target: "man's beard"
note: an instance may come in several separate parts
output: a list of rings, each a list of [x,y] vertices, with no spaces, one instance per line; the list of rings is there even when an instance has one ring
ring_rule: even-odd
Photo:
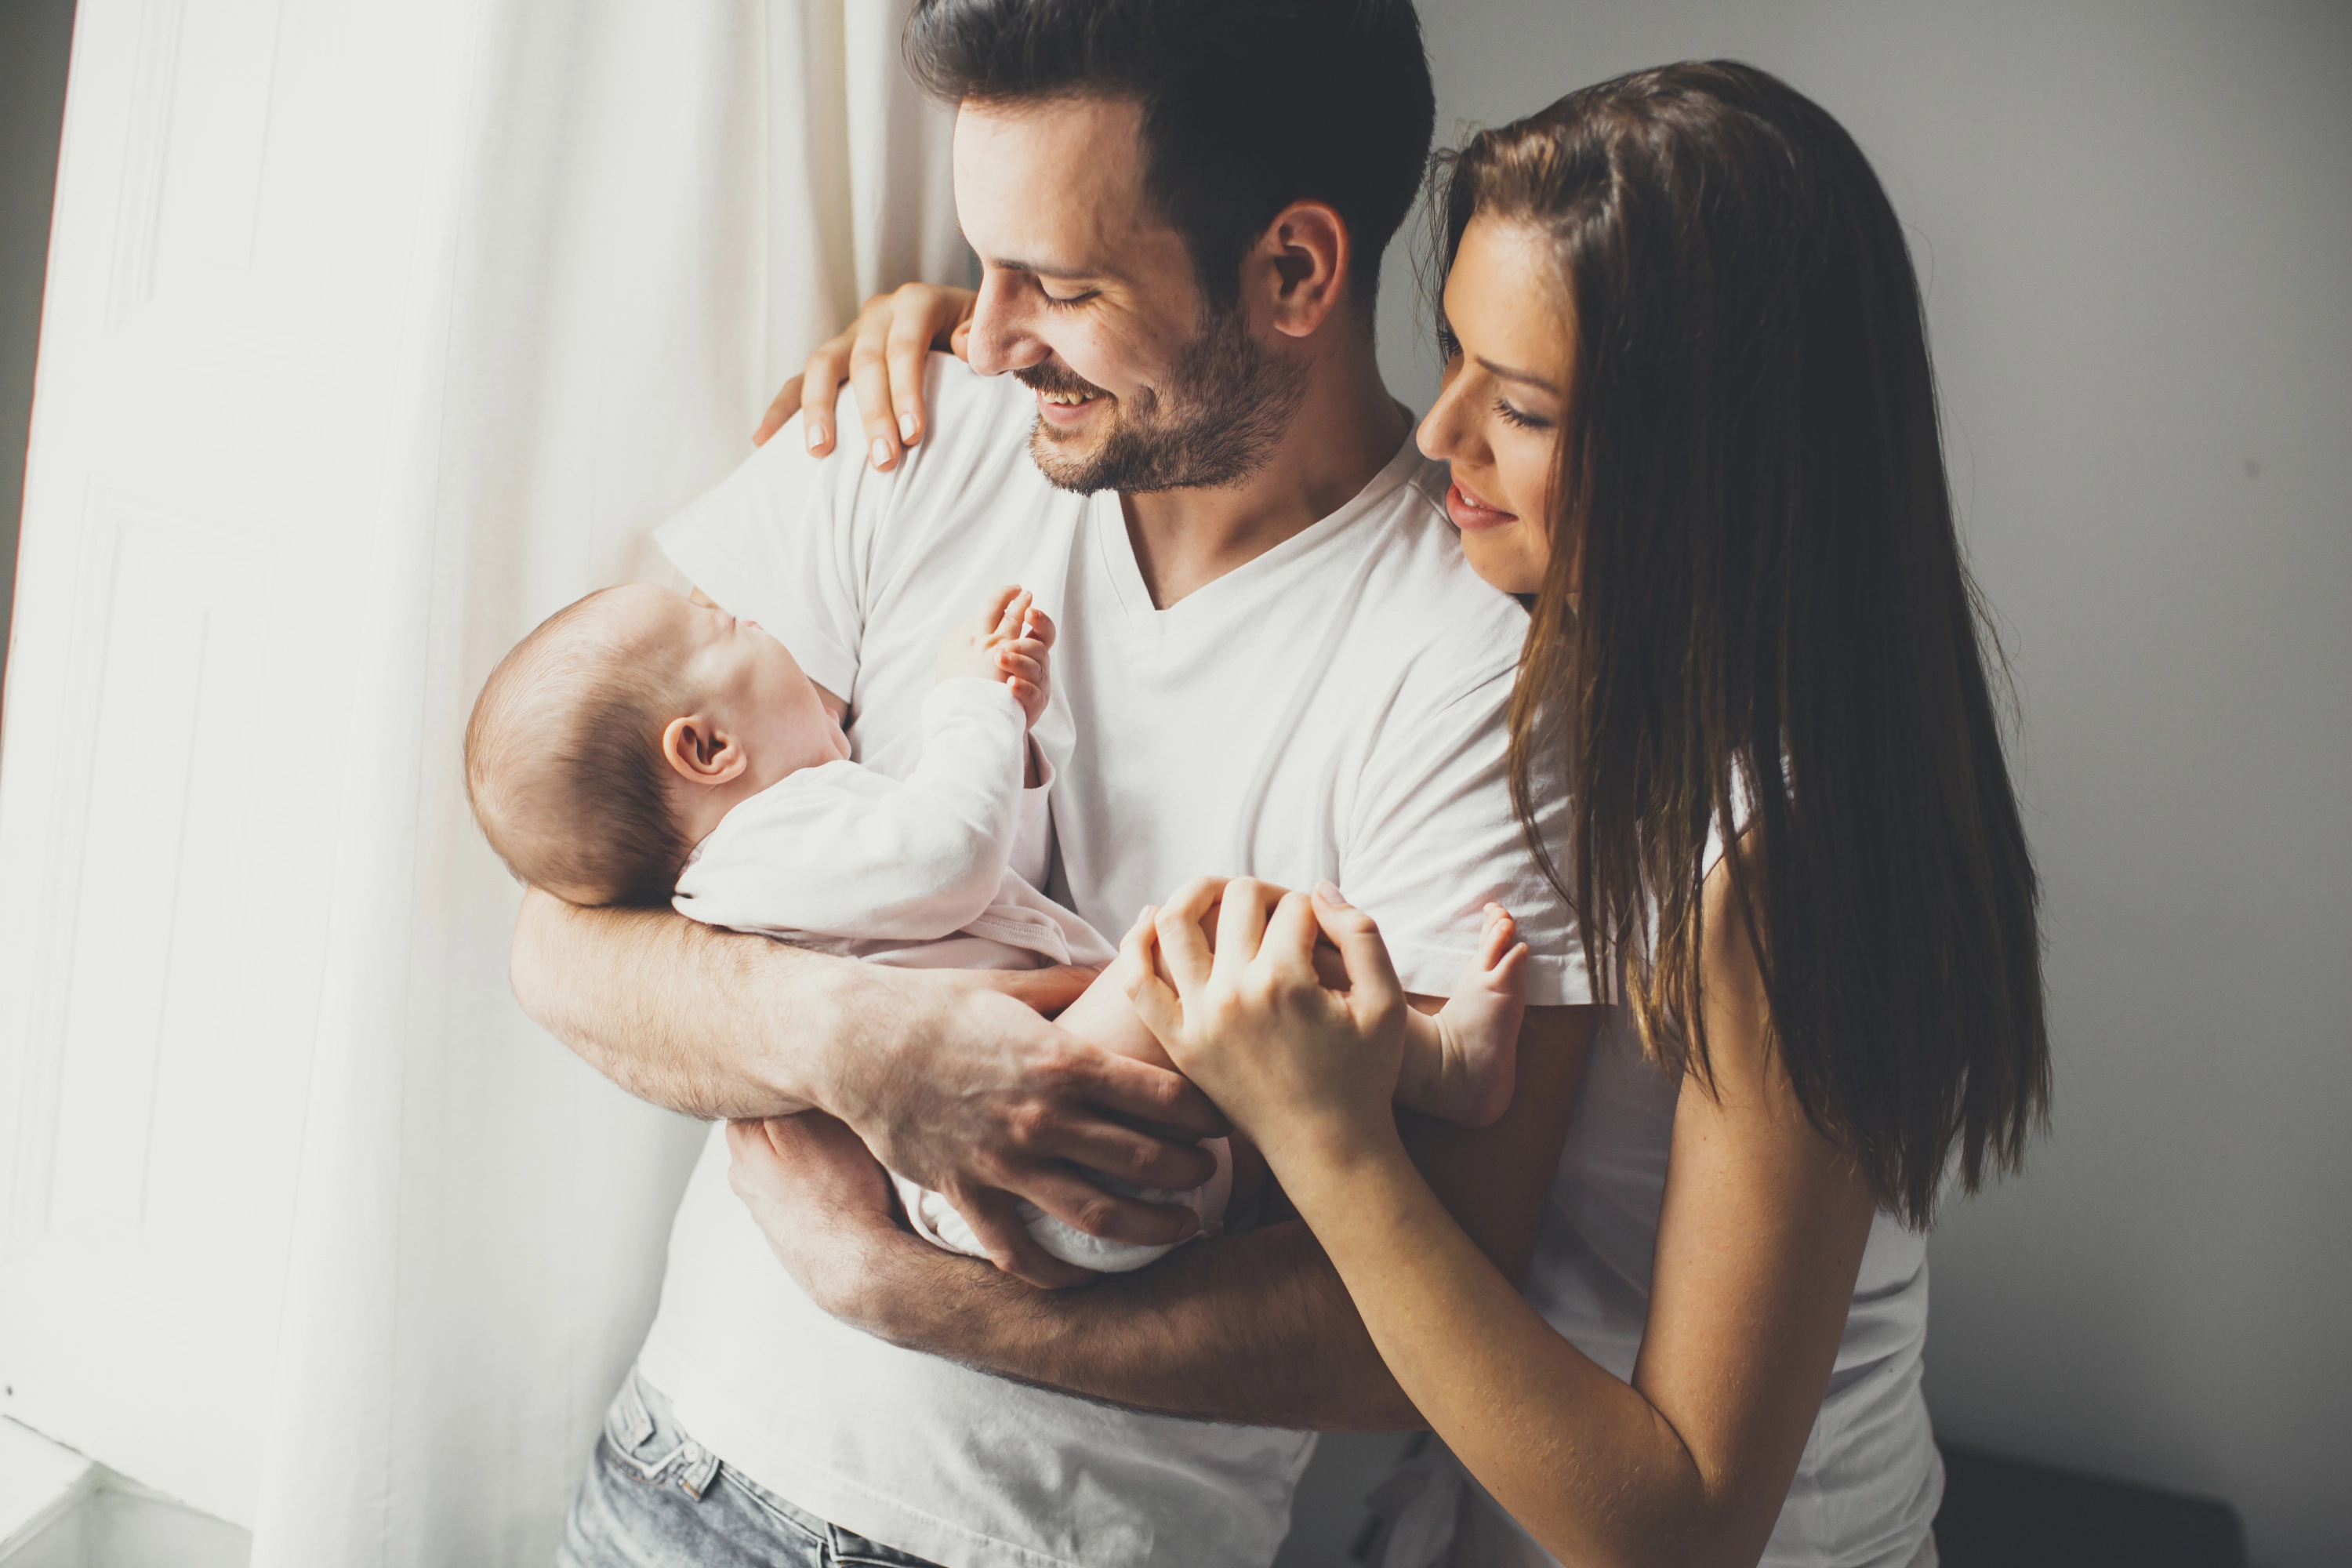
[[[1235,485],[1263,468],[1305,401],[1307,367],[1271,352],[1250,334],[1244,310],[1212,309],[1202,330],[1181,348],[1159,391],[1146,390],[1127,400],[1117,399],[1057,364],[1045,363],[1014,372],[1016,378],[1035,391],[1098,395],[1110,426],[1090,453],[1076,451],[1040,418],[1031,436],[1032,458],[1055,486],[1086,495],[1108,489],[1130,493]]]

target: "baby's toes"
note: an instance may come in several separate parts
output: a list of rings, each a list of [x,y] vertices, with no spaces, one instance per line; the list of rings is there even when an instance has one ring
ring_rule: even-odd
[[[1490,906],[1479,952],[1479,968],[1491,972],[1498,965],[1517,938],[1515,918],[1496,906]]]

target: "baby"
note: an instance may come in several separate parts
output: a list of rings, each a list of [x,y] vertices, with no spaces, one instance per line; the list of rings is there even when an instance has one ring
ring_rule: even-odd
[[[1006,587],[947,637],[923,710],[920,759],[902,781],[853,763],[839,713],[778,639],[755,624],[657,587],[635,584],[597,592],[551,616],[498,665],[477,702],[464,744],[469,799],[489,842],[518,877],[579,905],[673,906],[694,920],[882,963],[966,968],[1111,963],[1117,952],[1084,921],[1037,891],[1010,868],[1016,841],[1039,833],[1053,769],[1028,734],[1048,703],[1053,625],[1024,591]],[[1409,1014],[1398,1103],[1465,1125],[1488,1125],[1509,1103],[1525,993],[1524,956],[1509,915],[1490,905],[1480,945],[1453,996],[1436,1015]],[[1058,1021],[1103,1049],[1170,1067],[1114,973],[1106,973]],[[1049,1255],[1097,1272],[1134,1269],[1171,1249],[1097,1238],[1023,1203],[1023,1222]],[[1204,1235],[1217,1233],[1229,1203],[1247,1206],[1251,1180],[1237,1194],[1227,1141],[1209,1140],[1217,1172],[1191,1193],[1145,1191],[1097,1175],[1106,1187],[1194,1210]],[[893,1174],[911,1226],[948,1249],[984,1257],[970,1226],[942,1195]]]

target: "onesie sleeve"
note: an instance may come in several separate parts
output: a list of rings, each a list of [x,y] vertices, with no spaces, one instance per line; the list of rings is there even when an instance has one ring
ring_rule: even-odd
[[[1448,996],[1476,950],[1486,902],[1496,901],[1512,911],[1529,947],[1528,1002],[1538,1005],[1582,1004],[1593,999],[1576,913],[1531,855],[1509,793],[1507,705],[1516,669],[1507,663],[1479,670],[1442,659],[1414,682],[1433,697],[1424,703],[1405,693],[1367,759],[1341,854],[1340,891],[1378,921],[1402,982],[1412,994]],[[1561,843],[1562,801],[1545,798],[1537,805],[1548,844]]]
[[[922,757],[908,779],[895,782],[845,762],[793,775],[737,807],[704,842],[680,878],[674,906],[703,923],[771,935],[810,933],[853,940],[931,941],[952,934],[977,920],[994,901],[1006,872],[1021,816],[1026,724],[1019,705],[1002,684],[970,677],[940,682],[924,701]]]

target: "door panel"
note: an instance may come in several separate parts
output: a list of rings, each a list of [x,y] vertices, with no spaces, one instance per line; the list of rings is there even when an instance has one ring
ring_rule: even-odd
[[[354,686],[345,629],[373,518],[355,478],[382,472],[381,400],[396,372],[428,91],[436,6],[362,14],[320,0],[83,0],[77,24],[32,435],[0,788],[0,1410],[205,1510],[248,1523],[274,1368],[342,786],[344,710]]]

